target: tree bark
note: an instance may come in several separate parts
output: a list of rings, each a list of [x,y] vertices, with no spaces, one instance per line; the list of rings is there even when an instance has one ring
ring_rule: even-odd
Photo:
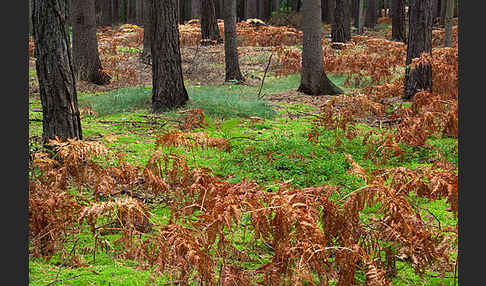
[[[405,82],[405,92],[404,99],[409,100],[420,90],[425,90],[432,91],[432,72],[430,64],[431,63],[418,66],[413,69],[410,68],[413,58],[419,58],[423,52],[424,53],[432,54],[432,14],[431,0],[409,0],[409,30],[407,52]]]
[[[143,25],[144,21],[144,13],[143,4],[143,0],[135,0],[136,8],[135,10],[136,14],[136,24],[139,25]]]
[[[156,0],[149,0],[152,8],[151,26],[152,82],[153,86],[152,93],[152,112],[158,112],[182,106],[187,102],[189,98],[184,84],[182,72],[178,25],[177,20],[177,5],[176,0],[166,0],[162,1]]]
[[[246,18],[248,19],[253,18],[257,18],[258,16],[258,0],[246,0]],[[224,6],[228,5],[226,3],[227,0],[224,0]]]
[[[101,25],[104,26],[111,26],[113,22],[112,15],[112,0],[102,0],[102,14]]]
[[[374,29],[377,22],[377,9],[376,0],[367,0],[366,15],[365,23],[365,27],[372,29]]]
[[[152,24],[152,18],[153,16],[151,2],[150,0],[142,0],[143,2],[144,16],[144,27],[143,50],[141,56],[140,54],[140,59],[143,63],[147,64],[151,64],[151,53],[152,27],[151,22]]]
[[[69,37],[66,22],[68,15],[66,1],[58,0],[34,0],[32,17],[33,25],[33,33],[35,45],[34,53],[36,60],[36,69],[42,106],[43,116],[43,128],[42,141],[45,146],[49,146],[49,140],[54,139],[58,137],[62,139],[73,138],[82,139],[82,132],[80,116],[78,108],[77,95],[75,83],[75,77],[71,60],[69,45]]]
[[[351,7],[353,21],[353,25],[356,27],[360,26],[359,25],[359,0],[352,0],[352,9]]]
[[[360,35],[362,35],[364,32],[363,25],[364,27],[364,13],[365,7],[364,9],[365,4],[365,0],[359,0],[359,12],[358,33]]]
[[[445,17],[447,4],[445,3],[449,0],[441,0],[441,4],[440,19],[440,25],[443,26],[445,25]]]
[[[331,26],[332,42],[341,42],[343,43],[347,42],[351,39],[350,20],[350,9],[349,0],[335,0],[336,5],[334,15],[334,21]]]
[[[405,21],[405,0],[392,0],[392,4],[391,2],[392,8],[392,41],[406,42]]]
[[[237,48],[236,18],[236,0],[224,0],[224,37],[225,59],[225,80],[226,82],[235,80],[239,82],[245,81],[241,73],[239,64]]]
[[[301,75],[301,82],[298,91],[312,95],[334,95],[343,93],[341,89],[332,83],[327,76],[324,70],[323,62],[322,45],[321,6],[321,0],[305,0],[303,4],[303,18],[307,20],[303,22],[302,26],[303,34],[302,66]]]
[[[194,19],[200,19],[201,15],[201,0],[191,0],[191,18]]]
[[[321,0],[321,21],[324,22],[329,23],[328,20],[328,0]]]
[[[219,43],[223,42],[220,34],[215,13],[215,9],[214,0],[201,0],[202,7],[201,14],[201,22],[200,20],[201,28],[201,39],[202,37],[201,45],[210,45]]]
[[[334,24],[334,17],[336,2],[336,0],[327,0],[327,9],[328,7],[327,14],[327,22],[331,24],[331,26],[333,22]]]
[[[29,9],[28,22],[29,20],[28,24],[29,36],[32,35],[33,31],[32,22],[32,1],[34,0],[29,0]]]
[[[112,0],[112,10],[113,8],[112,17],[112,21],[113,25],[115,25],[119,24],[120,20],[119,15],[119,0]]]
[[[444,43],[444,47],[451,47],[452,45],[452,21],[454,10],[454,0],[446,0],[446,4],[445,25],[445,32]]]
[[[83,80],[100,85],[108,84],[111,79],[111,77],[103,71],[101,62],[99,56],[97,38],[96,33],[95,4],[94,0],[86,0],[82,1],[72,1],[72,8],[73,18],[72,37],[73,63],[74,63],[76,79]]]

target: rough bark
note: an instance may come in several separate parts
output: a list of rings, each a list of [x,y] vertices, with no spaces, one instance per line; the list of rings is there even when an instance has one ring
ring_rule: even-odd
[[[102,0],[101,6],[102,12],[101,25],[104,26],[111,26],[113,22],[112,17],[112,0]]]
[[[305,0],[303,4],[303,17],[307,20],[302,23],[303,37],[302,64],[301,77],[301,82],[298,91],[312,95],[333,95],[343,93],[341,89],[332,83],[327,76],[324,70],[323,62],[322,45],[321,6],[321,0]]]
[[[34,53],[36,60],[36,69],[43,113],[43,129],[42,140],[43,144],[47,146],[50,139],[54,139],[58,137],[62,139],[73,138],[82,139],[82,131],[75,84],[75,80],[69,47],[69,39],[66,24],[68,14],[66,0],[34,0],[32,17],[33,25],[33,35],[35,44]]]
[[[200,20],[201,28],[201,39],[202,37],[201,45],[210,45],[224,42],[222,41],[220,34],[219,29],[216,18],[214,0],[201,0],[202,7],[201,14],[201,22]]]
[[[111,77],[102,70],[102,65],[99,56],[97,38],[96,33],[95,4],[94,0],[86,0],[82,1],[72,1],[72,17],[73,21],[72,32],[72,43],[73,61],[75,69],[76,80],[83,80],[100,85],[108,84],[111,79]]]
[[[252,18],[257,18],[258,16],[258,0],[246,0],[246,17],[247,19]],[[226,8],[227,4],[226,1],[228,1],[229,0],[224,0],[224,5]]]
[[[120,22],[119,13],[119,0],[112,0],[112,19],[114,25],[118,24]]]
[[[350,9],[349,0],[335,0],[336,5],[334,15],[334,21],[331,26],[331,30],[332,42],[343,42],[341,43],[347,42],[351,39],[350,20]]]
[[[191,0],[191,18],[194,19],[200,19],[201,15],[201,0]]]
[[[327,0],[327,9],[328,7],[327,14],[327,22],[331,24],[331,26],[333,22],[334,24],[334,15],[336,3],[336,0]]]
[[[144,18],[144,27],[143,50],[141,56],[140,54],[140,59],[143,63],[147,64],[151,64],[151,47],[152,33],[151,28],[152,30],[152,25],[151,25],[153,13],[152,12],[152,8],[150,0],[143,0]]]
[[[364,9],[365,4],[365,0],[359,0],[359,13],[358,18],[359,16],[358,27],[358,34],[361,35],[364,33],[364,17],[365,7]]]
[[[135,0],[136,8],[135,13],[136,11],[136,24],[139,25],[143,25],[144,21],[144,13],[143,4],[143,0]]]
[[[377,9],[376,0],[367,0],[366,14],[365,23],[365,27],[372,29],[374,29],[377,22]]]
[[[410,68],[413,58],[419,58],[423,52],[424,53],[432,54],[432,17],[431,0],[409,0],[409,30],[406,65],[407,65],[405,77],[405,92],[404,99],[410,100],[419,90],[432,90],[432,72],[430,64],[420,65],[413,69]]]
[[[447,47],[451,47],[452,45],[452,21],[454,10],[454,0],[446,0],[446,4],[445,23],[445,29],[444,46]]]
[[[405,0],[392,0],[392,4],[391,2],[392,8],[392,39],[393,41],[406,42],[405,19]]]
[[[241,82],[245,80],[241,73],[239,63],[237,49],[236,17],[236,0],[224,0],[224,38],[225,60],[225,81],[235,81]]]
[[[182,106],[187,102],[189,98],[184,84],[182,72],[178,25],[177,20],[177,5],[176,0],[166,0],[162,1],[156,0],[149,0],[152,8],[151,26],[152,82],[153,87],[152,92],[152,111],[157,112]]]

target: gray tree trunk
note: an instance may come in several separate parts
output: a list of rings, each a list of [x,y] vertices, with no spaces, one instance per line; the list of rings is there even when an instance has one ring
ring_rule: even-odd
[[[392,36],[392,41],[406,42],[405,19],[405,0],[392,0]]]
[[[140,54],[140,59],[143,63],[147,64],[151,64],[151,50],[152,30],[151,32],[152,27],[151,22],[152,24],[152,19],[153,15],[152,8],[151,4],[152,4],[150,0],[142,0],[143,2],[144,16],[144,27],[143,50],[141,56]]]
[[[359,0],[359,15],[358,30],[358,34],[361,35],[364,33],[364,24],[365,18],[364,20],[365,10],[365,0]]]
[[[102,4],[101,2],[102,8],[102,12],[101,25],[104,26],[111,26],[113,22],[112,15],[112,0],[102,0]]]
[[[83,1],[72,1],[72,18],[73,22],[72,31],[72,42],[73,60],[76,78],[78,80],[85,80],[100,85],[108,84],[111,79],[111,77],[103,71],[101,61],[99,57],[98,46],[96,32],[95,5],[94,0],[85,0]]]
[[[226,82],[235,80],[239,82],[244,81],[244,77],[241,73],[239,63],[237,49],[237,43],[236,20],[236,0],[224,0],[224,37],[225,59],[225,80]]]
[[[452,45],[452,21],[454,10],[454,0],[446,0],[446,4],[445,23],[445,29],[444,46],[447,47],[451,47]]]
[[[152,9],[151,28],[152,79],[152,112],[158,112],[182,106],[187,102],[189,98],[184,84],[182,71],[179,38],[179,33],[177,19],[177,5],[176,0],[150,0]]]
[[[220,34],[215,12],[215,6],[214,4],[215,0],[201,0],[202,7],[201,14],[201,19],[200,23],[201,27],[201,40],[202,38],[201,45],[210,45],[219,43],[223,42]]]
[[[258,0],[246,0],[246,17],[247,19],[252,18],[257,18],[258,16]],[[225,3],[224,4],[226,7],[226,1],[228,1],[229,0],[224,0]]]
[[[365,25],[367,28],[374,29],[377,22],[377,9],[376,0],[367,0],[366,14]]]
[[[423,52],[424,53],[432,54],[432,17],[431,0],[409,0],[409,30],[407,52],[405,80],[405,92],[404,99],[410,100],[419,90],[425,90],[432,91],[432,72],[430,64],[426,64],[418,67],[412,70],[409,66],[414,58],[419,58]]]
[[[301,73],[301,82],[298,91],[312,95],[334,95],[344,93],[341,89],[332,83],[327,76],[324,70],[323,62],[322,45],[321,6],[321,0],[305,0],[302,7],[303,17],[307,21],[303,21],[302,27],[303,33],[302,68]]]
[[[35,44],[34,55],[36,59],[36,70],[38,79],[43,115],[43,128],[42,141],[45,146],[49,145],[49,140],[54,139],[58,137],[62,139],[73,138],[82,139],[82,133],[80,115],[78,108],[77,95],[75,83],[75,77],[71,60],[69,45],[69,37],[66,22],[68,16],[67,3],[65,0],[34,0],[32,9],[33,35]]]
[[[191,18],[194,19],[200,19],[201,15],[201,0],[192,0],[191,3]]]
[[[332,42],[340,42],[344,43],[349,41],[351,38],[351,33],[350,5],[349,0],[335,0],[336,5],[334,15],[334,21],[331,26]]]

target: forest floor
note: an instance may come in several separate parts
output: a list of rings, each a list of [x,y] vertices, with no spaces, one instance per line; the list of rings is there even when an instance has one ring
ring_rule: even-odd
[[[82,82],[77,83],[84,140],[108,147],[110,159],[95,162],[101,166],[116,166],[120,163],[113,154],[123,153],[125,161],[142,171],[147,169],[157,152],[171,157],[173,167],[178,162],[193,171],[200,168],[229,184],[243,184],[251,180],[269,192],[279,192],[283,182],[299,190],[326,185],[338,187],[338,192],[331,194],[332,201],[338,205],[366,186],[366,180],[352,172],[353,163],[347,159],[347,155],[368,172],[384,170],[431,170],[457,176],[458,158],[457,137],[440,134],[428,135],[425,145],[400,145],[403,154],[396,156],[383,151],[398,145],[384,145],[376,148],[365,144],[367,134],[384,134],[392,129],[385,123],[394,120],[395,110],[412,105],[395,94],[387,97],[383,114],[364,114],[350,123],[360,135],[348,138],[336,128],[327,130],[317,120],[334,96],[310,96],[297,92],[301,74],[293,72],[280,76],[275,75],[282,67],[282,60],[272,46],[239,46],[240,67],[246,80],[243,84],[224,84],[224,45],[208,46],[183,44],[181,48],[183,75],[190,99],[186,107],[159,114],[150,114],[151,82],[151,67],[138,61],[141,46],[139,29],[128,26],[114,31],[100,32],[99,37],[102,61],[113,71],[113,81],[105,87]],[[105,285],[168,285],[187,278],[190,285],[198,285],[203,278],[202,267],[197,271],[192,268],[185,278],[158,272],[156,267],[122,255],[124,250],[118,243],[124,237],[118,232],[93,234],[86,224],[76,225],[77,233],[72,232],[56,242],[59,250],[49,257],[30,257],[29,262],[29,285]],[[257,239],[250,219],[252,211],[242,210],[241,220],[232,232],[225,228],[233,253],[226,262],[238,268],[232,278],[253,277],[253,281],[265,279],[257,270],[270,263],[276,251],[263,238]],[[396,273],[391,279],[394,285],[456,285],[455,271],[438,260],[425,267],[423,275],[416,272],[415,250],[409,245],[393,246],[396,262]],[[407,198],[420,218],[436,233],[436,240],[457,230],[457,220],[448,197],[427,198],[414,191]],[[126,196],[138,199],[148,207],[154,234],[173,222],[175,196],[150,192],[145,183],[137,180],[128,192],[122,189],[109,190],[110,196],[119,201]],[[29,147],[32,154],[41,150],[42,114],[33,58],[29,60]],[[70,181],[69,192],[83,204],[96,206],[100,202],[93,198],[95,188],[91,185],[78,185]],[[366,87],[346,83],[347,74],[328,71],[329,78],[351,97],[366,94]],[[383,217],[378,206],[367,206],[360,212],[360,220],[367,223]],[[229,275],[223,273],[218,244],[209,250],[213,258],[215,280]],[[389,38],[390,25],[382,24],[375,30],[366,32],[370,38]],[[187,138],[169,147],[159,146],[167,134],[181,134]],[[204,221],[202,208],[183,218],[181,224],[192,227],[192,221]],[[364,284],[370,277],[369,269],[358,267],[353,277],[357,284]],[[189,42],[198,42],[192,27],[183,27],[182,37]],[[350,105],[344,101],[332,105],[336,113],[345,112]],[[378,267],[386,264],[385,254],[380,250],[374,257]],[[331,286],[337,283],[339,271],[330,269],[328,278]],[[457,242],[454,238],[449,254],[453,262],[457,256]],[[261,91],[261,99],[257,96],[272,52],[273,57]],[[211,143],[190,144],[203,134]],[[313,272],[308,276],[316,285],[321,278]],[[316,142],[309,139],[314,130],[320,132]],[[129,38],[125,44],[113,37]],[[295,37],[296,31],[287,28],[286,32]],[[31,243],[29,250],[34,253],[37,246]],[[390,242],[380,242],[380,247],[386,248]],[[289,47],[298,52],[298,43]],[[114,50],[109,41],[118,43]],[[201,110],[205,120],[197,117]],[[32,170],[31,179],[38,174]],[[99,222],[107,218],[100,215]],[[152,235],[143,233],[140,238]],[[324,34],[330,28],[326,24]]]

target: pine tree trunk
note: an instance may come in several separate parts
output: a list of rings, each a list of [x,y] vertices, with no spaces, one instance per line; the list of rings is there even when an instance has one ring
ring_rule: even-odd
[[[214,0],[201,0],[202,5],[201,16],[201,39],[202,37],[201,45],[210,45],[219,43],[223,42],[220,34],[215,13],[215,9]]]
[[[392,8],[392,41],[406,42],[405,21],[405,0],[392,0],[392,4],[391,2]]]
[[[430,64],[420,65],[413,69],[408,66],[412,63],[412,59],[420,57],[422,53],[432,54],[432,13],[431,0],[409,0],[409,30],[406,65],[407,65],[405,77],[405,94],[404,99],[410,100],[419,90],[425,90],[432,91],[432,72]]]
[[[372,29],[374,29],[377,21],[377,9],[376,0],[367,0],[366,15],[365,23],[365,27]]]
[[[246,0],[246,18],[248,19],[253,18],[257,18],[258,16],[258,0]],[[226,1],[228,0],[224,0],[224,6],[227,6]]]
[[[237,49],[236,17],[236,0],[224,0],[224,37],[225,59],[225,81],[236,81],[240,82],[245,81],[241,73],[239,63]]]
[[[365,0],[359,0],[359,15],[358,30],[358,34],[361,35],[364,33],[364,23],[365,7],[364,9],[365,4]]]
[[[86,0],[82,1],[72,1],[72,17],[73,21],[72,34],[72,41],[73,61],[75,69],[76,80],[83,80],[100,85],[108,84],[111,79],[111,77],[103,71],[101,61],[99,57],[98,46],[96,33],[95,4],[94,0]]]
[[[156,0],[149,0],[152,8],[151,27],[151,38],[152,70],[152,112],[158,112],[173,108],[183,106],[189,99],[183,80],[179,39],[179,33],[177,21],[177,5],[176,0],[166,0],[162,1]]]
[[[445,25],[445,32],[444,43],[444,47],[451,47],[452,45],[452,21],[454,10],[454,0],[446,0],[446,4]]]
[[[341,89],[332,83],[327,76],[324,70],[323,62],[322,41],[321,10],[321,0],[305,0],[303,4],[303,18],[307,20],[303,22],[302,26],[303,34],[302,66],[301,75],[301,82],[298,91],[312,95],[333,95],[343,93]]]
[[[135,0],[136,8],[136,24],[139,25],[143,25],[144,21],[144,17],[143,0]]]
[[[336,5],[334,15],[334,21],[331,26],[332,42],[340,42],[344,43],[349,41],[351,39],[350,22],[350,6],[348,0],[335,0]]]
[[[191,18],[194,19],[200,19],[201,15],[201,0],[192,0],[191,9]]]
[[[119,15],[119,0],[112,0],[112,24],[115,25],[119,24],[120,20]]]
[[[336,0],[327,0],[327,9],[328,7],[327,16],[327,21],[332,25],[333,22],[334,24],[334,16],[336,4]]]
[[[34,0],[32,17],[33,25],[33,34],[35,45],[34,53],[36,60],[36,69],[38,80],[43,113],[43,129],[42,140],[43,144],[47,146],[50,140],[58,137],[62,139],[73,138],[82,139],[82,133],[80,115],[78,108],[77,95],[75,83],[75,79],[69,46],[69,37],[66,22],[68,15],[67,5],[65,0]]]
[[[102,18],[101,22],[102,26],[111,26],[113,22],[112,17],[112,0],[102,0]]]
[[[151,32],[152,27],[151,22],[152,24],[152,18],[153,16],[151,2],[150,0],[142,0],[143,2],[144,16],[144,27],[143,50],[141,56],[140,54],[140,59],[143,63],[147,64],[151,64],[151,50],[152,30]]]

